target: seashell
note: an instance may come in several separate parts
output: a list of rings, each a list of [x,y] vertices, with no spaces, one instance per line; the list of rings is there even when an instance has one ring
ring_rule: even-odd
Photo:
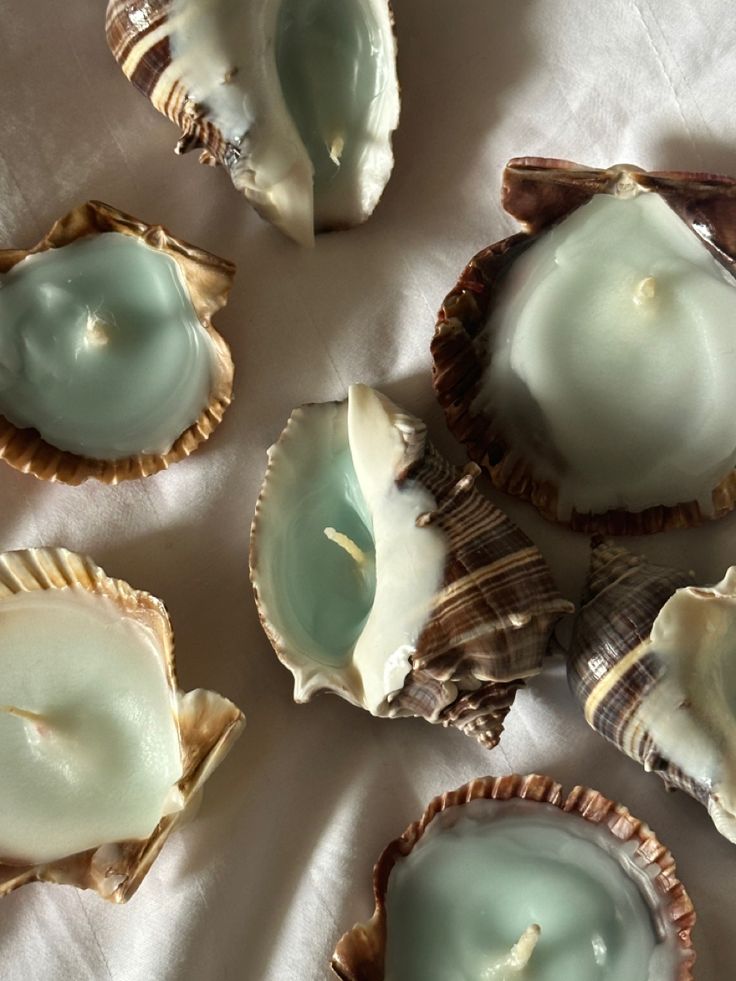
[[[657,566],[610,543],[598,541],[593,546],[587,593],[576,622],[568,663],[568,680],[589,724],[624,753],[658,775],[669,789],[681,789],[705,805],[720,834],[736,842],[736,793],[733,745],[736,728],[729,699],[733,698],[729,662],[736,623],[736,568],[729,569],[722,583],[708,587],[695,587],[689,574]]]
[[[363,222],[373,212],[394,166],[390,138],[399,121],[399,94],[391,10],[387,0],[252,0],[238,4],[215,0],[109,0],[106,21],[107,43],[126,76],[157,108],[182,129],[176,153],[202,148],[202,163],[224,165],[234,185],[264,217],[300,244],[312,245],[315,232],[346,228]]]
[[[176,263],[196,318],[201,325],[210,349],[210,381],[208,399],[195,419],[164,452],[145,452],[111,458],[95,458],[53,445],[36,429],[16,425],[0,414],[0,457],[16,469],[44,479],[75,485],[91,478],[112,484],[153,474],[190,455],[215,430],[231,400],[234,370],[228,345],[212,326],[211,317],[225,305],[234,275],[234,266],[228,262],[175,238],[161,226],[149,225],[100,202],[92,201],[76,208],[56,222],[48,234],[31,250],[0,250],[0,274],[5,274],[28,258],[111,232],[133,237],[153,250],[169,257]]]
[[[220,695],[201,689],[184,693],[178,688],[174,663],[173,634],[166,610],[162,602],[147,593],[135,590],[126,583],[109,577],[89,558],[62,548],[37,548],[0,554],[0,606],[17,594],[56,590],[90,595],[119,607],[121,619],[128,619],[143,625],[155,640],[161,668],[172,697],[181,753],[182,775],[173,791],[178,809],[163,816],[148,839],[102,843],[96,848],[35,865],[0,862],[0,897],[34,880],[72,885],[82,889],[92,889],[105,899],[115,903],[124,903],[134,894],[171,833],[196,813],[204,783],[225,757],[244,726],[244,716],[238,708]]]
[[[365,385],[355,385],[345,402],[306,405],[294,410],[278,442],[271,448],[251,532],[250,569],[260,620],[277,655],[295,677],[295,701],[304,703],[319,691],[331,691],[380,717],[420,716],[430,722],[456,727],[490,748],[499,740],[504,718],[525,678],[539,673],[555,621],[574,608],[558,594],[543,557],[531,541],[475,489],[476,466],[460,472],[441,457],[427,439],[426,426]],[[346,633],[332,651],[325,639],[361,584],[346,587],[355,571],[348,557],[337,567],[338,549],[323,536],[324,526],[339,521],[368,557],[375,574]],[[379,476],[385,483],[378,495],[372,487]],[[320,615],[327,623],[320,632],[313,627]]]
[[[736,182],[732,177],[674,172],[647,172],[625,164],[598,171],[561,160],[517,157],[506,166],[503,183],[503,207],[522,224],[523,231],[484,249],[471,260],[440,310],[432,347],[435,390],[451,430],[500,489],[531,501],[544,516],[586,533],[639,534],[698,524],[730,512],[736,499],[736,414],[731,403],[730,325],[736,310],[733,269],[736,258]]]
[[[674,859],[646,825],[632,816],[625,807],[608,799],[597,791],[577,786],[565,799],[561,786],[548,777],[536,775],[484,777],[433,799],[421,817],[385,848],[374,868],[373,879],[375,910],[369,922],[358,924],[342,936],[332,957],[331,969],[343,981],[394,981],[397,975],[389,972],[387,952],[391,934],[391,880],[414,849],[423,847],[425,836],[436,843],[437,836],[452,830],[463,819],[470,816],[476,821],[493,820],[495,808],[516,807],[515,818],[523,808],[527,813],[568,814],[571,822],[585,821],[596,827],[594,835],[600,847],[615,856],[623,851],[627,857],[621,864],[629,876],[637,883],[641,897],[651,912],[663,959],[657,962],[657,978],[670,978],[674,981],[690,981],[695,957],[691,936],[696,914],[683,885],[677,880]],[[436,915],[442,915],[444,897],[435,896]],[[458,977],[468,977],[458,962]],[[481,905],[478,910],[478,917],[485,915]],[[482,976],[509,976],[489,973]]]

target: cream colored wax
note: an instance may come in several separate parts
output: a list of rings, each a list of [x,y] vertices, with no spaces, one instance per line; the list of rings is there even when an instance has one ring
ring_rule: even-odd
[[[574,814],[566,814],[557,807],[525,801],[476,801],[462,807],[460,818],[451,810],[437,817],[406,859],[399,861],[391,872],[387,896],[386,981],[673,981],[677,976],[678,955],[674,927],[659,933],[644,896],[653,896],[652,877],[631,861],[631,845],[622,845],[608,832]]]
[[[513,264],[488,324],[490,365],[476,403],[497,417],[511,447],[532,466],[535,478],[552,480],[560,489],[560,511],[601,512],[622,506],[632,511],[696,500],[705,513],[712,513],[711,491],[736,463],[736,281],[657,194],[645,193],[626,199],[600,194],[538,239]]]
[[[137,621],[121,617],[120,608],[108,599],[76,589],[22,593],[3,599],[0,611],[0,861],[22,864],[48,861],[110,842],[148,837],[164,814],[180,808],[177,784],[183,771],[171,696],[151,631]]]

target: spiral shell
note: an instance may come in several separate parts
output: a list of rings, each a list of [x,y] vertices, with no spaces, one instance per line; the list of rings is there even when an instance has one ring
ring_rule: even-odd
[[[594,542],[587,591],[576,622],[568,662],[568,681],[589,725],[647,770],[657,773],[669,789],[681,789],[706,806],[720,833],[736,842],[736,827],[729,778],[733,763],[728,732],[732,725],[729,709],[724,711],[725,729],[715,712],[721,698],[729,699],[727,674],[720,668],[720,651],[710,646],[726,634],[727,620],[734,605],[734,583],[732,571],[718,587],[694,588],[691,575],[651,563],[609,542]],[[714,663],[717,675],[708,672]],[[682,651],[679,664],[674,657]]]
[[[176,153],[201,148],[201,163],[224,166],[235,185],[263,217],[301,244],[312,245],[315,231],[346,228],[364,221],[373,212],[392,170],[391,135],[398,124],[399,99],[392,17],[387,0],[343,0],[338,4],[316,0],[251,0],[241,5],[194,0],[108,0],[105,32],[111,52],[129,80],[182,131]]]
[[[421,716],[429,722],[456,727],[489,748],[498,742],[504,718],[525,678],[539,673],[554,624],[563,614],[573,612],[573,606],[559,595],[542,555],[525,534],[478,492],[474,485],[478,470],[473,464],[462,473],[445,461],[428,441],[425,424],[391,406],[398,416],[405,451],[393,477],[396,488],[423,487],[436,505],[417,519],[416,527],[439,530],[447,546],[441,584],[429,606],[429,612],[408,659],[411,665],[400,686],[378,707],[367,706],[359,673],[353,664],[332,669],[307,658],[286,636],[277,612],[278,601],[263,558],[276,549],[276,529],[287,520],[283,504],[273,502],[280,475],[288,471],[289,449],[300,439],[305,418],[326,408],[339,413],[346,403],[335,406],[305,406],[295,411],[281,437],[269,453],[269,465],[257,505],[251,533],[251,575],[261,622],[279,658],[296,676],[295,699],[307,702],[317,691],[334,691],[355,704],[387,717]]]
[[[660,926],[660,936],[668,936],[676,952],[673,981],[691,981],[695,955],[690,937],[696,916],[690,899],[677,877],[673,857],[647,826],[632,816],[625,807],[608,799],[597,791],[577,786],[565,798],[561,786],[548,777],[537,775],[511,775],[503,777],[483,777],[433,799],[421,817],[385,848],[374,868],[373,883],[376,909],[368,923],[358,924],[342,936],[332,957],[331,968],[342,981],[384,981],[387,934],[387,915],[386,900],[390,877],[395,866],[407,857],[433,824],[443,821],[442,827],[449,827],[463,816],[463,807],[475,800],[506,801],[518,799],[555,807],[579,816],[604,830],[619,841],[630,844],[633,861],[651,877],[656,890],[656,901],[651,905],[653,917]]]
[[[510,160],[504,173],[502,202],[506,210],[522,224],[523,231],[486,248],[473,257],[441,306],[432,345],[434,387],[451,431],[499,488],[528,500],[548,519],[564,522],[577,531],[612,535],[652,533],[670,528],[692,526],[728,513],[736,503],[736,471],[726,462],[713,482],[701,488],[698,500],[628,509],[610,502],[610,510],[598,514],[576,509],[561,491],[566,467],[549,439],[544,418],[537,419],[531,427],[526,450],[519,450],[516,437],[497,409],[478,404],[490,358],[489,318],[500,303],[504,281],[516,261],[544,234],[599,194],[625,199],[646,193],[662,199],[731,276],[736,255],[736,181],[732,178],[700,173],[646,172],[626,164],[604,170],[590,169],[562,160],[527,157]]]
[[[148,839],[108,843],[77,854],[26,867],[0,862],[0,897],[30,882],[40,881],[72,885],[82,889],[91,889],[112,903],[123,903],[132,897],[173,830],[191,817],[198,803],[204,783],[226,756],[244,726],[244,714],[227,699],[213,692],[200,689],[185,693],[178,688],[174,663],[173,634],[166,610],[160,600],[125,583],[111,578],[89,558],[62,548],[37,548],[0,554],[0,603],[18,593],[48,590],[79,590],[113,601],[119,608],[121,617],[133,619],[145,625],[155,638],[162,670],[175,700],[175,713],[182,763],[182,776],[177,786],[183,808],[162,818]]]
[[[212,324],[211,317],[226,305],[236,269],[231,263],[176,238],[161,226],[148,224],[101,202],[91,201],[74,209],[55,223],[49,233],[33,248],[0,250],[0,274],[6,273],[27,257],[65,246],[84,238],[113,232],[134,237],[171,258],[179,268],[196,315],[210,339],[213,350],[213,362],[208,400],[194,423],[180,435],[166,452],[139,454],[119,459],[95,459],[60,449],[46,442],[35,429],[19,428],[0,415],[0,457],[16,469],[43,479],[73,485],[77,485],[91,478],[110,484],[152,475],[189,456],[208,438],[221,421],[232,397],[234,366],[228,345]]]

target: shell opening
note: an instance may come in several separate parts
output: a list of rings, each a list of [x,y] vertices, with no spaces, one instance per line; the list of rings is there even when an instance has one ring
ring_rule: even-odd
[[[283,0],[278,16],[276,39],[276,65],[284,99],[314,169],[314,223],[316,229],[343,226],[362,220],[373,210],[391,170],[392,156],[386,139],[395,126],[398,112],[392,36],[385,0]]]

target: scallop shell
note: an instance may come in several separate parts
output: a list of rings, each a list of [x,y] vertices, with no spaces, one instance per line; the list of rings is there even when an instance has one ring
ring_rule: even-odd
[[[506,801],[517,798],[555,806],[566,812],[571,812],[609,831],[618,841],[631,843],[633,860],[650,873],[660,900],[658,919],[676,941],[680,955],[680,969],[672,981],[691,981],[695,953],[692,946],[691,931],[695,921],[695,912],[683,885],[677,880],[674,859],[646,825],[632,816],[623,805],[612,802],[597,791],[577,786],[564,798],[561,786],[546,776],[535,775],[480,778],[433,799],[421,817],[385,848],[374,869],[373,880],[375,911],[367,923],[358,924],[341,937],[332,958],[332,970],[343,981],[384,981],[387,928],[386,897],[390,875],[395,865],[408,855],[438,815],[462,817],[462,806],[477,799]]]
[[[486,358],[481,332],[498,299],[499,286],[514,261],[547,229],[564,219],[598,193],[629,197],[643,190],[659,194],[725,268],[732,272],[736,256],[736,179],[703,173],[646,172],[629,165],[617,165],[605,170],[585,168],[565,160],[526,157],[511,159],[504,172],[502,199],[504,207],[525,229],[475,254],[440,309],[432,346],[434,388],[451,431],[499,488],[530,501],[546,518],[567,523],[576,531],[613,535],[651,533],[671,528],[693,526],[728,513],[736,504],[736,470],[729,470],[712,491],[712,514],[703,510],[697,501],[684,501],[673,506],[655,506],[635,513],[621,509],[599,514],[581,513],[573,509],[569,518],[561,511],[557,484],[536,476],[530,463],[516,455],[498,421],[473,405],[481,385]]]
[[[194,423],[179,436],[167,452],[159,454],[141,454],[115,460],[93,459],[59,449],[46,442],[35,429],[20,429],[0,415],[0,457],[16,469],[42,479],[77,485],[92,477],[109,484],[151,475],[190,455],[215,430],[231,400],[234,368],[228,345],[211,324],[212,315],[225,306],[236,269],[231,263],[175,238],[161,226],[147,224],[101,202],[91,201],[74,209],[56,222],[48,234],[31,250],[0,250],[0,274],[6,273],[28,256],[64,246],[87,236],[116,232],[138,238],[148,246],[169,256],[176,262],[186,284],[192,304],[201,323],[211,339],[214,351],[213,374],[208,404]]]
[[[449,464],[428,441],[426,427],[422,421],[402,413],[401,429],[407,451],[394,479],[397,487],[420,484],[435,498],[435,510],[418,518],[417,526],[435,526],[446,536],[447,552],[443,585],[435,598],[410,658],[411,668],[400,690],[393,694],[379,714],[390,718],[416,716],[437,724],[456,727],[489,749],[498,743],[505,718],[524,679],[540,672],[554,625],[563,614],[573,613],[575,607],[560,596],[541,553],[526,535],[476,490],[475,483],[479,470],[471,464],[463,473]],[[361,697],[361,684],[352,665],[335,671],[299,656],[275,626],[269,613],[273,600],[260,575],[259,555],[264,543],[264,520],[269,508],[269,486],[279,457],[306,406],[295,410],[276,445],[269,450],[269,464],[256,508],[251,533],[250,562],[251,578],[262,625],[279,659],[295,675],[295,700],[305,702],[320,691],[332,691],[361,707],[367,708]]]
[[[373,212],[394,166],[390,138],[399,121],[399,100],[393,20],[388,0],[343,0],[343,5],[290,3],[286,0],[249,0],[240,7],[217,0],[109,0],[106,19],[107,43],[127,78],[182,130],[176,153],[202,148],[201,163],[223,165],[235,185],[262,216],[300,244],[313,245],[315,231],[337,230],[361,223]],[[299,77],[299,65],[289,64],[297,77],[282,85],[280,43],[305,29],[316,22],[319,48],[310,50],[308,38],[300,32],[296,51],[287,50],[283,57],[336,73],[329,82],[317,73]],[[329,103],[337,91],[351,98],[337,109]],[[349,66],[344,57],[347,43],[353,44]],[[306,122],[297,113],[306,111]],[[374,93],[367,99],[366,86]]]
[[[664,667],[650,636],[655,622],[663,606],[677,591],[686,589],[706,599],[716,598],[715,590],[693,588],[691,575],[655,565],[611,543],[596,541],[593,546],[587,592],[575,626],[568,662],[568,680],[574,696],[583,708],[588,724],[627,755],[658,775],[669,789],[681,789],[706,806],[719,831],[731,841],[736,841],[736,822],[712,781],[685,771],[670,760],[641,713],[642,700],[654,693],[664,676]],[[688,698],[675,708],[681,713],[680,726],[688,722],[691,714]]]
[[[175,669],[173,635],[167,612],[162,602],[147,593],[135,590],[123,581],[110,578],[89,558],[62,548],[37,548],[0,554],[0,602],[14,594],[39,590],[81,590],[113,600],[120,608],[121,616],[136,620],[152,630],[157,640],[162,669],[176,701],[176,717],[179,733],[183,770],[178,786],[184,805],[180,811],[163,817],[149,838],[108,843],[87,851],[42,864],[22,867],[0,863],[0,897],[30,882],[43,881],[91,889],[110,902],[124,903],[134,894],[172,831],[191,817],[196,810],[204,783],[226,756],[244,726],[244,716],[238,708],[220,695],[200,688],[186,693],[178,688]]]

